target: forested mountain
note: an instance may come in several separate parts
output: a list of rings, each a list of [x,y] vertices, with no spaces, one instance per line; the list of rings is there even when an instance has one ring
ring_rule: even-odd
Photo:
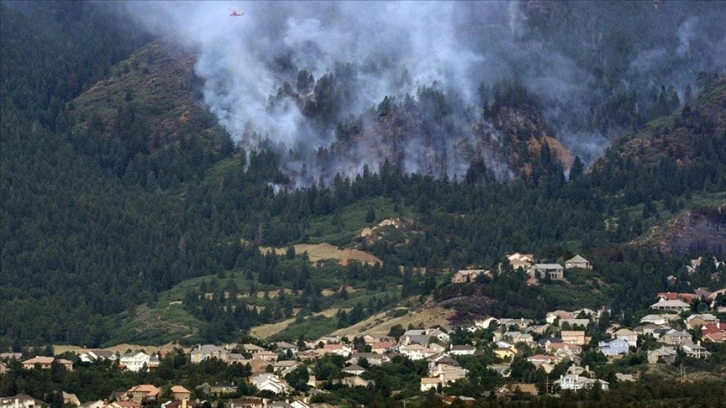
[[[423,84],[410,94],[385,96],[372,108],[354,112],[333,110],[365,84],[353,80],[360,67],[341,65],[319,78],[276,60],[296,87],[282,81],[278,93],[265,101],[268,109],[299,109],[310,132],[335,135],[309,157],[305,150],[283,149],[272,135],[254,134],[259,143],[243,143],[207,100],[211,78],[199,77],[205,51],[145,35],[133,18],[100,2],[1,2],[1,194],[0,339],[4,348],[58,342],[96,346],[121,339],[147,342],[170,339],[172,326],[119,328],[168,300],[183,300],[183,313],[192,328],[182,334],[188,343],[237,338],[253,326],[344,304],[351,312],[335,318],[332,326],[346,326],[411,296],[428,295],[468,313],[516,313],[537,317],[544,309],[576,301],[616,305],[624,311],[639,309],[668,284],[667,275],[683,277],[681,267],[690,256],[726,254],[722,235],[707,235],[668,246],[668,224],[685,214],[706,216],[716,228],[724,223],[723,205],[726,186],[726,81],[715,63],[693,66],[688,77],[674,67],[641,88],[619,59],[643,51],[646,39],[674,49],[679,38],[692,38],[683,56],[703,62],[697,39],[724,38],[711,19],[701,19],[705,37],[642,38],[617,22],[611,33],[601,14],[589,16],[603,35],[590,38],[592,48],[567,47],[561,51],[596,76],[601,98],[584,104],[592,108],[589,123],[567,122],[552,111],[554,105],[528,81],[509,78],[475,85],[475,107],[466,106],[441,83]],[[596,295],[576,299],[514,279],[498,281],[471,294],[445,283],[448,272],[465,267],[494,268],[507,252],[532,251],[545,261],[585,252],[596,265],[602,284]],[[564,30],[584,30],[583,10],[570,3],[528,2],[528,35],[539,33],[552,45]],[[324,242],[370,252],[383,262],[377,265],[324,263],[314,267],[305,254],[295,253],[294,244]],[[579,156],[584,151],[561,133],[574,127],[583,132],[598,128],[615,141],[589,169]],[[361,239],[360,231],[385,219],[398,219],[405,228],[389,228],[373,240]],[[724,273],[714,282],[707,272],[677,282],[682,287],[724,287]],[[380,162],[364,163],[361,145],[372,148]],[[288,248],[284,256],[260,251],[260,247]],[[683,85],[690,95],[681,100],[674,87]],[[347,287],[360,288],[359,297],[348,298]],[[453,145],[466,160],[453,162]],[[632,88],[619,89],[625,77],[633,80]],[[412,165],[410,147],[423,159]],[[269,292],[284,288],[281,296],[270,298]],[[622,47],[609,48],[611,35]],[[338,296],[321,296],[327,289]]]

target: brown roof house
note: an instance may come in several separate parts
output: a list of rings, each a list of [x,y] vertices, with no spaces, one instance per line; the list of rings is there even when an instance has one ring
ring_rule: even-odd
[[[44,369],[50,369],[54,362],[59,364],[65,367],[69,371],[73,371],[73,364],[71,361],[63,359],[55,359],[54,357],[38,356],[25,361],[22,364],[23,368],[27,369],[31,369],[37,367]]]
[[[129,396],[131,401],[141,404],[141,405],[156,404],[158,400],[161,390],[155,386],[151,384],[141,384],[130,388],[127,392],[127,396]]]
[[[189,399],[191,395],[191,391],[180,385],[176,385],[170,388],[172,398],[175,400],[182,400]]]

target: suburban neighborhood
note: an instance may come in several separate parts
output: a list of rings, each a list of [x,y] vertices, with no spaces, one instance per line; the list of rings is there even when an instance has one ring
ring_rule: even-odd
[[[417,390],[422,393],[436,393],[452,401],[466,402],[472,398],[456,395],[457,387],[482,375],[479,365],[484,364],[495,385],[479,398],[510,399],[525,396],[552,395],[596,389],[606,392],[618,383],[638,381],[645,367],[671,366],[684,359],[706,360],[712,357],[711,345],[726,344],[726,323],[720,320],[726,314],[725,289],[711,292],[703,288],[696,293],[663,292],[657,294],[650,307],[628,325],[612,324],[613,311],[609,308],[548,311],[540,321],[519,316],[485,316],[466,324],[449,327],[394,327],[384,336],[361,333],[353,338],[330,335],[312,339],[301,338],[294,342],[250,339],[246,343],[200,344],[192,347],[172,346],[150,354],[141,349],[120,352],[107,349],[88,349],[78,353],[26,358],[19,352],[0,354],[0,374],[13,370],[76,370],[101,365],[118,372],[159,373],[171,361],[185,361],[196,366],[213,365],[217,369],[234,369],[245,380],[240,382],[206,381],[158,384],[140,383],[93,401],[81,401],[76,395],[61,391],[63,404],[86,408],[138,408],[148,406],[179,408],[213,406],[231,408],[254,407],[328,407],[326,394],[343,389],[367,389],[376,386],[381,377],[375,371],[399,364],[414,364],[423,370],[417,376]],[[509,257],[511,263],[535,280],[562,280],[572,268],[589,270],[593,267],[579,254],[564,262],[565,266],[554,263],[535,263],[532,255],[515,254]],[[1,397],[0,408],[37,408],[46,404],[23,394]],[[494,276],[488,270],[464,270],[453,273],[452,284],[467,285],[483,276]]]

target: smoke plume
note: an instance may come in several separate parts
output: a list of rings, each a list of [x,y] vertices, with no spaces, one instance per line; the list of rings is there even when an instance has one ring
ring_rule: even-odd
[[[194,72],[204,80],[203,102],[240,146],[254,150],[264,139],[286,151],[299,152],[287,158],[285,167],[299,186],[319,176],[328,177],[337,172],[353,176],[366,165],[377,171],[383,157],[396,160],[405,170],[462,177],[472,160],[482,161],[504,178],[512,174],[492,148],[499,141],[495,130],[477,115],[482,103],[476,94],[480,84],[491,86],[504,81],[517,81],[541,100],[547,120],[557,131],[557,137],[586,162],[591,162],[607,148],[611,135],[592,125],[592,111],[613,93],[612,83],[622,87],[676,85],[680,93],[699,70],[724,68],[726,36],[718,23],[724,10],[711,11],[701,4],[701,15],[689,15],[692,3],[638,4],[649,13],[644,20],[633,21],[637,13],[623,13],[624,5],[592,3],[562,5],[549,2],[357,2],[126,2],[125,10],[138,18],[149,31],[194,50],[198,57]],[[312,89],[297,89],[301,69],[309,72],[315,82],[329,74],[345,78],[348,92],[337,96],[333,121],[345,121],[377,108],[387,95],[399,104],[425,87],[432,87],[446,96],[448,110],[444,117],[412,131],[395,146],[375,133],[375,123],[362,123],[370,138],[335,148],[330,145],[336,141],[336,126],[323,126],[304,112],[304,101],[312,99]],[[626,61],[617,60],[606,52],[613,47],[628,47]],[[486,132],[471,132],[471,125],[478,120]],[[245,12],[243,16],[230,16],[231,11]],[[294,96],[283,85],[291,86]]]

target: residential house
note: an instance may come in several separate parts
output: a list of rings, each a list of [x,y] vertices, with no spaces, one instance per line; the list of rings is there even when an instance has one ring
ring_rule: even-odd
[[[160,360],[158,355],[154,354],[150,356],[148,366],[149,371],[153,371],[158,368],[160,364]]]
[[[602,353],[606,356],[624,355],[628,354],[629,350],[629,346],[628,342],[624,339],[620,338],[611,339],[598,342],[598,347],[601,353]]]
[[[452,345],[450,349],[449,353],[453,355],[474,355],[476,351],[476,347],[469,345]]]
[[[451,283],[473,283],[479,275],[487,274],[491,273],[487,270],[481,269],[474,269],[470,270],[460,270],[456,272],[452,278]]]
[[[513,270],[521,269],[526,272],[530,266],[534,263],[534,254],[529,254],[516,253],[506,256]]]
[[[148,370],[148,368],[151,356],[141,351],[131,352],[124,354],[119,357],[119,365],[129,371],[138,372],[144,370]]]
[[[514,344],[521,343],[529,344],[534,343],[533,335],[527,333],[522,333],[518,331],[508,331],[503,333],[495,332],[494,335],[494,341],[503,340]]]
[[[721,343],[726,343],[726,323],[716,322],[706,323],[706,324],[702,326],[701,331],[703,340],[712,342]]]
[[[98,400],[94,401],[90,401],[85,403],[82,403],[77,407],[82,408],[103,408],[106,406],[106,402],[103,400]]]
[[[694,293],[687,293],[665,292],[659,292],[656,296],[660,301],[677,300],[681,300],[685,302],[690,303],[699,296]]]
[[[293,408],[312,408],[312,405],[308,402],[305,400],[299,399],[291,402],[290,405]]]
[[[80,401],[76,395],[72,393],[67,393],[64,391],[62,391],[63,403],[65,405],[71,405],[80,406]]]
[[[516,326],[516,330],[521,330],[526,328],[533,324],[533,319],[517,318],[502,318],[498,320],[500,326],[508,330],[514,330],[512,326]]]
[[[263,351],[265,350],[264,348],[254,344],[250,343],[245,343],[247,344],[243,344],[243,350],[251,354],[255,352]]]
[[[264,350],[260,351],[252,353],[253,359],[257,359],[269,362],[272,362],[278,360],[279,356],[278,354],[270,351]]]
[[[488,368],[494,371],[500,376],[504,378],[506,378],[510,377],[511,373],[511,368],[509,364],[490,364],[489,363]]]
[[[117,401],[113,401],[106,405],[106,408],[141,408],[142,406],[141,404],[133,401],[119,400],[115,400]]]
[[[554,384],[559,385],[562,390],[571,390],[590,389],[599,385],[603,391],[609,389],[609,383],[603,380],[593,379],[575,374],[561,375],[559,380],[554,381]]]
[[[485,330],[488,329],[491,324],[499,324],[499,320],[497,318],[491,317],[487,317],[487,318],[480,320],[475,320],[471,331],[475,331],[481,329]]]
[[[244,355],[240,353],[236,353],[230,352],[227,363],[230,364],[242,364],[242,365],[246,364],[248,360],[246,359],[245,355]]]
[[[392,341],[381,341],[383,342],[378,342],[374,343],[371,347],[371,352],[378,354],[384,354],[388,352],[397,345],[396,344],[396,343]]]
[[[457,404],[457,406],[465,407],[469,407],[473,406],[476,401],[476,399],[472,397],[460,396],[454,396],[450,395],[446,396],[442,399],[443,404],[448,406],[449,405]]]
[[[618,382],[635,382],[636,380],[635,376],[633,374],[615,373],[615,376]]]
[[[439,387],[444,387],[444,381],[438,377],[422,377],[420,381],[420,391],[425,392],[431,389],[435,390]]]
[[[45,369],[50,369],[53,363],[59,364],[63,366],[66,370],[71,371],[73,370],[73,364],[71,361],[63,359],[57,359],[53,357],[41,356],[36,356],[36,357],[23,361],[22,364],[23,368],[28,369],[38,368]]]
[[[278,377],[274,374],[268,373],[262,373],[250,377],[249,380],[250,384],[254,385],[258,390],[263,391],[269,391],[275,394],[281,394],[289,392],[291,388],[286,381]]]
[[[233,383],[217,382],[214,385],[204,384],[197,388],[201,387],[206,388],[206,393],[218,397],[223,396],[228,394],[237,393],[238,386]]]
[[[161,389],[151,384],[142,384],[131,387],[127,392],[128,400],[132,401],[141,405],[153,405],[157,404],[161,391]]]
[[[431,376],[437,376],[430,373],[438,370],[438,367],[443,366],[447,366],[456,367],[461,366],[459,362],[448,355],[444,354],[440,354],[429,357],[427,360],[428,362],[428,369]]]
[[[229,401],[227,408],[266,408],[266,400],[262,398],[256,397],[243,397]]]
[[[691,329],[695,329],[700,326],[704,326],[709,323],[714,323],[719,321],[717,317],[712,314],[693,314],[686,318],[685,322]]]
[[[694,358],[708,358],[712,354],[702,346],[700,340],[696,344],[690,343],[682,344],[681,348],[685,354],[689,357]]]
[[[498,398],[505,397],[511,397],[519,393],[535,396],[539,395],[539,391],[536,384],[521,383],[512,383],[501,386],[497,389],[496,394]]]
[[[547,330],[551,327],[553,327],[549,324],[545,323],[546,324],[538,325],[532,325],[530,326],[526,329],[527,333],[533,333],[541,336],[544,335]]]
[[[564,269],[561,265],[557,264],[534,264],[529,268],[528,273],[531,277],[538,277],[542,279],[548,278],[552,280],[559,280],[564,279]]]
[[[513,358],[517,353],[516,347],[515,349],[514,346],[511,346],[507,348],[503,347],[498,347],[493,350],[493,353],[499,358],[505,360],[509,360]]]
[[[191,351],[190,358],[191,363],[196,364],[200,363],[202,361],[211,359],[216,358],[224,362],[228,362],[230,352],[223,348],[209,344],[204,345],[200,345]]]
[[[181,400],[171,400],[161,404],[161,408],[201,408],[203,404],[198,400],[194,400],[185,399]]]
[[[555,310],[555,311],[547,313],[545,318],[546,322],[550,324],[554,324],[557,319],[572,319],[577,317],[575,313],[562,310]]]
[[[341,370],[341,372],[352,375],[357,376],[359,376],[363,374],[368,371],[366,369],[356,364],[352,364],[345,367]]]
[[[380,338],[373,336],[369,334],[365,334],[363,337],[363,341],[364,341],[366,345],[371,345],[380,341],[381,341]]]
[[[403,345],[416,344],[427,346],[431,341],[431,337],[426,330],[420,329],[413,329],[405,331],[401,337],[399,343]]]
[[[429,375],[433,377],[435,376],[441,379],[446,383],[452,383],[462,378],[466,377],[469,371],[466,369],[458,366],[439,364],[434,367],[434,369],[429,372]]]
[[[296,355],[299,350],[299,348],[295,345],[287,342],[281,341],[276,343],[275,342],[277,349],[278,352],[284,354],[290,353],[292,356]]]
[[[679,331],[674,329],[671,329],[664,334],[661,340],[664,343],[670,345],[681,345],[692,342],[692,336],[688,333],[683,331]]]
[[[445,353],[448,347],[447,345],[441,342],[431,342],[428,347],[437,353]]]
[[[587,340],[585,335],[585,331],[562,330],[561,333],[562,342],[566,344],[577,345],[581,346],[587,343]]]
[[[322,336],[316,343],[316,344],[321,342],[324,344],[330,344],[339,343],[341,342],[341,338],[337,336]]]
[[[676,299],[677,300],[662,300],[650,306],[650,309],[654,310],[674,312],[679,313],[690,310],[690,304],[684,302],[684,301]]]
[[[263,360],[257,358],[253,358],[248,360],[239,361],[239,364],[245,365],[249,364],[251,368],[253,374],[264,372],[268,369],[266,368],[271,365],[271,362]]]
[[[590,322],[590,320],[586,318],[585,319],[573,318],[571,319],[563,319],[559,320],[559,327],[566,327],[575,328],[577,327],[586,328]]]
[[[267,406],[267,402],[264,398],[254,397],[244,397],[231,400],[227,406],[227,408],[264,408]]]
[[[79,359],[83,362],[87,363],[91,363],[97,361],[103,361],[105,360],[114,361],[117,359],[117,355],[113,351],[101,349],[91,349],[79,355]]]
[[[622,328],[618,330],[614,333],[616,338],[625,340],[628,343],[629,347],[637,347],[638,338],[638,334],[626,328]]]
[[[349,387],[367,387],[373,382],[365,380],[358,376],[352,376],[350,377],[345,377],[341,379],[341,384],[342,384]]]
[[[323,354],[333,354],[342,356],[347,357],[351,355],[352,351],[351,347],[346,344],[340,343],[331,343],[329,344],[325,344],[323,348]]]
[[[632,331],[637,335],[635,336],[647,336],[649,335],[655,337],[655,331],[661,327],[654,324],[650,323],[646,324],[635,327]]]
[[[359,353],[355,352],[357,353],[353,353],[347,361],[348,364],[352,364],[357,363],[360,359],[364,359],[372,366],[380,366],[386,363],[391,362],[391,358],[388,355],[372,353]]]
[[[640,319],[640,324],[654,324],[658,326],[662,326],[668,324],[669,320],[667,315],[657,314],[649,314]]]
[[[565,261],[565,269],[571,269],[576,268],[590,270],[593,268],[590,262],[580,255],[577,255]]]
[[[174,385],[176,386],[172,386],[170,390],[172,399],[182,401],[180,400],[185,400],[190,399],[191,393],[191,391],[180,385]]]
[[[399,347],[399,352],[407,357],[412,360],[418,360],[425,359],[437,353],[430,349],[419,344],[411,344]]]
[[[321,350],[315,349],[311,349],[309,350],[299,351],[296,357],[301,361],[315,361],[319,358],[321,354],[318,352]]]
[[[2,352],[4,353],[0,353],[0,360],[21,360],[22,358],[22,353],[18,352]],[[21,395],[23,394],[18,394]]]
[[[289,373],[295,370],[301,363],[297,361],[293,360],[279,360],[281,361],[276,361],[272,364],[274,372],[281,377],[285,377]]]
[[[449,334],[442,330],[437,328],[431,328],[426,330],[425,334],[431,338],[435,338],[438,341],[449,342],[450,338]]]
[[[546,344],[545,349],[546,352],[553,353],[557,356],[575,356],[580,354],[582,350],[581,346],[574,344],[569,344],[562,342],[554,342]]]
[[[561,360],[557,357],[548,355],[541,354],[537,354],[527,358],[527,361],[531,362],[535,367],[539,368],[543,364],[547,364],[556,365]]]

